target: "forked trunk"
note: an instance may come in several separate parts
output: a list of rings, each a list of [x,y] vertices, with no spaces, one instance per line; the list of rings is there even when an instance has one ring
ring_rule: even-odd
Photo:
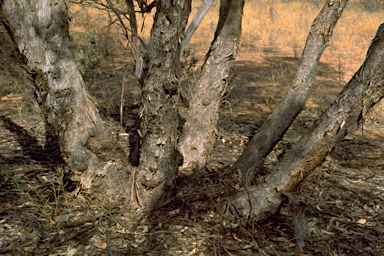
[[[255,221],[263,219],[274,213],[278,208],[281,202],[281,193],[291,192],[296,190],[323,160],[326,156],[346,135],[354,132],[370,108],[374,106],[378,101],[384,97],[384,23],[379,28],[376,35],[368,51],[366,59],[360,69],[352,78],[334,102],[319,118],[315,123],[310,131],[302,136],[283,157],[278,166],[278,170],[267,176],[264,183],[258,186],[250,187],[247,190],[236,195],[232,202],[239,212],[244,215],[252,215]]]
[[[249,143],[242,154],[233,166],[233,169],[240,169],[242,173],[245,182],[252,178],[256,169],[264,160],[274,147],[282,138],[295,119],[304,107],[309,95],[320,58],[326,47],[330,42],[334,28],[346,5],[347,0],[327,0],[323,8],[312,24],[301,59],[300,65],[292,85],[286,96]]]
[[[183,168],[201,168],[205,163],[208,157],[208,153],[212,150],[213,144],[215,140],[216,128],[218,117],[218,111],[225,89],[230,86],[231,79],[233,75],[232,69],[238,52],[238,48],[241,32],[241,25],[244,0],[221,0],[219,20],[215,36],[202,69],[200,78],[197,82],[187,115],[183,133],[179,143],[179,148],[184,159]]]

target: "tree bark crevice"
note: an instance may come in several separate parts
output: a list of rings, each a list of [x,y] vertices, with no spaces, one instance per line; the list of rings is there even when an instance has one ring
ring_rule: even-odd
[[[179,154],[177,148],[177,135],[178,113],[177,109],[178,99],[179,76],[181,42],[190,12],[191,8],[191,0],[183,0],[176,3],[164,1],[158,2],[153,28],[151,32],[151,39],[144,60],[143,76],[141,81],[142,85],[142,107],[140,115],[142,119],[141,127],[142,141],[142,147],[136,182],[143,212],[155,207],[161,205],[162,198],[166,200],[166,193],[172,187],[177,171]]]

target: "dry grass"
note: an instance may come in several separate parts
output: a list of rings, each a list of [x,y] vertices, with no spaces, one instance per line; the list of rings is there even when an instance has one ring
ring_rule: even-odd
[[[245,4],[243,21],[240,58],[248,54],[257,54],[262,55],[270,53],[272,51],[282,56],[293,57],[300,57],[308,32],[313,21],[321,9],[323,4],[315,5],[308,2],[300,1],[292,1],[285,3],[281,1],[269,0],[252,1],[248,0]],[[325,52],[321,61],[328,62],[332,62],[335,66],[343,64],[346,75],[344,79],[348,79],[364,60],[367,49],[378,27],[382,22],[383,11],[379,12],[370,12],[364,11],[362,5],[356,0],[349,3],[334,32],[333,40],[331,44]],[[192,42],[199,46],[204,46],[208,48],[213,36],[218,17],[218,0],[204,19],[201,25],[194,36]],[[196,12],[200,1],[195,2],[192,14]]]
[[[271,53],[289,57],[300,57],[310,26],[322,7],[322,3],[316,5],[308,1],[288,1],[266,0],[254,1],[248,0],[245,4],[243,21],[240,58],[249,54],[257,54],[262,56]],[[330,45],[326,50],[321,61],[330,63],[343,72],[343,82],[347,81],[363,62],[366,52],[375,33],[382,20],[383,11],[377,12],[367,12],[359,0],[353,0],[349,3],[334,32],[333,39]],[[115,26],[108,26],[113,19],[96,9],[74,7],[70,9],[72,13],[71,32],[80,33],[96,31],[100,39],[100,43],[112,50],[121,51],[120,44],[127,45],[124,38],[120,34],[121,30]],[[192,46],[199,49],[198,56],[203,56],[208,49],[213,38],[218,18],[219,0],[215,2],[191,40]],[[140,36],[148,43],[153,17],[153,12],[144,16],[138,15],[138,23],[141,27]],[[201,0],[193,0],[191,20],[201,4]]]
[[[243,38],[234,81],[234,88],[227,99],[231,108],[224,104],[220,111],[219,129],[220,133],[212,160],[203,172],[190,175],[179,174],[176,187],[178,192],[172,202],[152,213],[133,234],[127,230],[128,218],[102,208],[86,198],[69,199],[63,187],[63,170],[56,167],[62,164],[50,150],[41,151],[45,136],[42,118],[38,111],[27,111],[19,94],[26,92],[12,70],[3,74],[4,84],[0,108],[6,116],[0,124],[0,191],[1,195],[0,254],[13,255],[107,255],[305,255],[295,250],[295,238],[290,210],[287,205],[279,214],[262,223],[242,222],[224,215],[219,203],[239,188],[236,177],[219,169],[221,165],[235,161],[250,137],[281,99],[293,78],[302,49],[311,24],[321,7],[300,1],[284,3],[278,0],[247,0],[244,12]],[[379,115],[367,119],[364,135],[356,139],[352,136],[340,144],[304,187],[300,198],[311,231],[304,248],[307,255],[381,255],[384,250],[381,239],[384,230],[383,207],[382,140],[382,107],[376,105]],[[297,119],[300,133],[318,116],[320,106],[325,107],[365,57],[365,52],[380,22],[383,12],[373,13],[364,12],[354,0],[344,14],[335,30],[333,41],[326,51],[319,67],[314,96],[310,101],[310,107]],[[121,47],[117,28],[108,27],[108,17],[94,10],[74,10],[70,29],[74,36],[74,43],[83,47],[87,42],[85,32],[96,32],[98,39],[97,50],[101,51],[107,47],[111,52],[92,73],[95,83],[90,89],[97,99],[101,111],[106,114],[108,125],[117,124],[119,97],[123,73],[122,66],[133,63],[131,54]],[[217,20],[218,0],[192,39],[192,51],[202,57],[209,47]],[[126,128],[133,122],[140,92],[139,86],[134,87],[134,78],[131,74],[126,93]],[[151,19],[148,15],[145,29],[140,33],[148,41]],[[194,1],[192,13],[196,13],[200,1]],[[10,77],[16,78],[16,82],[10,82]]]

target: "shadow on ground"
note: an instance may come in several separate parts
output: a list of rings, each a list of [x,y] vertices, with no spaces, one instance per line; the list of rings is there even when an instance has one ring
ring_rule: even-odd
[[[220,168],[233,162],[243,150],[248,140],[259,128],[284,96],[294,77],[299,62],[295,58],[267,56],[257,61],[239,60],[235,66],[236,76],[231,84],[232,90],[221,105],[217,140],[211,161],[205,168],[195,173],[180,173],[176,181],[173,200],[155,210],[133,231],[129,230],[129,217],[120,214],[120,209],[107,209],[93,203],[91,198],[81,195],[74,199],[64,190],[62,163],[57,147],[45,145],[38,138],[48,138],[42,131],[32,134],[27,117],[21,126],[15,121],[16,109],[1,117],[0,202],[0,253],[7,255],[238,255],[357,255],[380,255],[384,250],[382,241],[384,222],[383,152],[384,142],[380,136],[372,137],[370,132],[381,126],[371,125],[363,137],[356,134],[345,139],[324,162],[296,195],[299,203],[295,207],[302,212],[302,220],[309,230],[309,234],[303,238],[303,251],[298,251],[294,225],[293,207],[288,203],[277,213],[269,219],[256,223],[250,219],[244,220],[231,205],[229,198],[237,190],[241,189],[236,175]],[[97,70],[97,83],[89,88],[96,99],[107,124],[122,133],[138,130],[137,118],[140,87],[131,77],[126,84],[124,97],[123,128],[119,127],[120,117],[119,111],[122,71],[117,72],[112,64]],[[313,94],[304,110],[295,123],[298,133],[304,132],[336,96],[341,87],[336,79],[337,70],[326,64],[320,62],[318,76],[313,88]],[[121,66],[122,59],[114,61],[107,58],[106,62]]]

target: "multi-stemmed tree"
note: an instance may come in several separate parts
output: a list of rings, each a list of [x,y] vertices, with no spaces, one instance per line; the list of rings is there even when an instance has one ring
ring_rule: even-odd
[[[191,0],[160,0],[149,3],[142,0],[132,0],[118,1],[124,4],[125,12],[111,0],[93,2],[113,12],[126,32],[126,37],[133,49],[136,66],[135,73],[142,86],[141,129],[141,153],[138,168],[131,165],[125,152],[119,145],[115,136],[107,129],[86,89],[71,52],[68,31],[68,6],[66,1],[29,0],[0,0],[1,21],[16,44],[28,67],[28,72],[33,82],[36,98],[44,113],[47,126],[57,137],[70,179],[77,185],[77,192],[87,194],[100,203],[115,207],[130,206],[135,200],[140,207],[139,211],[132,211],[133,217],[140,217],[165,201],[172,186],[181,162],[183,168],[195,169],[204,167],[215,138],[218,110],[222,96],[232,76],[231,70],[237,55],[241,31],[243,0],[221,0],[219,18],[214,38],[194,88],[181,138],[177,137],[179,92],[181,75],[180,57],[193,29],[186,29],[191,9]],[[243,216],[253,215],[256,221],[276,212],[281,202],[281,195],[295,190],[344,136],[354,131],[368,110],[383,97],[384,26],[380,27],[367,53],[366,60],[332,105],[321,115],[308,133],[304,134],[282,157],[275,170],[266,177],[264,183],[254,186],[249,183],[266,157],[283,136],[302,109],[309,95],[320,57],[331,39],[333,30],[346,5],[348,0],[327,0],[311,27],[296,76],[287,95],[250,142],[244,152],[231,168],[234,172],[241,169],[243,187],[232,198],[231,203]],[[137,31],[136,13],[150,11],[156,9],[154,21],[148,45],[143,45]],[[207,0],[196,20],[200,20],[206,9],[213,1]],[[129,23],[126,27],[123,18]]]

